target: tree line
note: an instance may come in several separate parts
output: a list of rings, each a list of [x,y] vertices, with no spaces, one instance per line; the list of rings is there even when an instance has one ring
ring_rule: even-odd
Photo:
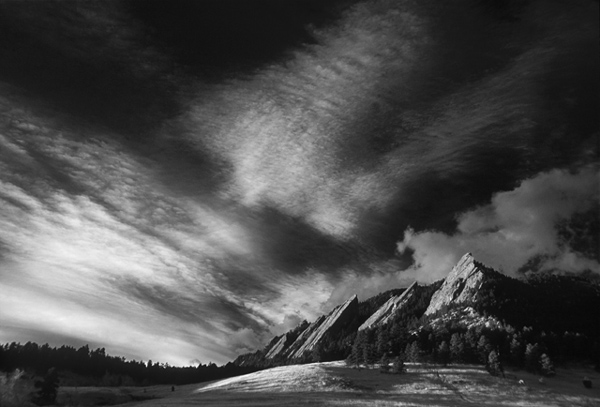
[[[187,384],[220,379],[247,373],[257,370],[255,368],[236,366],[231,363],[221,366],[211,363],[195,366],[179,367],[171,366],[167,363],[162,363],[150,361],[144,362],[108,355],[104,348],[90,349],[88,345],[77,348],[69,346],[52,347],[47,344],[42,345],[32,342],[28,342],[24,344],[12,342],[0,346],[0,371],[10,372],[18,368],[30,371],[34,374],[42,376],[47,374],[50,369],[55,369],[60,372],[71,372],[81,377],[74,379],[80,381],[71,385],[99,385],[110,386],[133,385],[168,384]]]

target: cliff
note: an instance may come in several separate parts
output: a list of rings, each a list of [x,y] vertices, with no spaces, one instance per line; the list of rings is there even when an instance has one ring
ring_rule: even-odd
[[[417,283],[413,282],[401,295],[393,296],[365,321],[358,329],[359,331],[383,325],[391,320],[396,313],[401,311],[401,309],[413,299],[415,298],[415,292],[417,287],[419,287]]]
[[[326,320],[327,316],[322,315],[315,321],[308,326],[295,340],[283,353],[289,358],[292,358],[298,349],[303,346],[307,339],[320,327],[322,323]]]
[[[314,329],[307,335],[302,334],[296,341],[305,340],[302,344],[294,353],[289,356],[292,358],[300,358],[315,347],[325,335],[329,333],[334,334],[355,317],[358,311],[358,299],[356,294],[343,304],[337,307]]]
[[[290,333],[286,333],[280,337],[274,345],[270,347],[266,355],[266,359],[271,359],[283,353],[294,341],[293,337]]]

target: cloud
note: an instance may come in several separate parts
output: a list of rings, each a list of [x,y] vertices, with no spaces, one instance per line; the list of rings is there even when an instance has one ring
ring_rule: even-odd
[[[311,320],[320,314],[331,289],[331,283],[322,270],[310,269],[309,263],[323,256],[319,247],[334,247],[336,243],[298,222],[273,211],[258,211],[226,203],[216,207],[214,199],[202,200],[188,194],[175,194],[163,183],[161,169],[153,166],[155,162],[135,153],[107,134],[90,126],[67,127],[34,108],[18,109],[23,100],[14,97],[9,103],[12,114],[2,114],[3,135],[0,139],[0,202],[0,287],[5,294],[0,301],[0,321],[13,327],[7,341],[24,336],[42,342],[62,337],[79,346],[87,341],[128,357],[166,361],[172,364],[183,364],[194,358],[222,363],[236,356],[239,350],[258,347],[272,335],[290,329],[295,321]],[[319,262],[337,264],[340,255]]]
[[[574,7],[572,16],[557,12],[553,6],[537,2],[526,7],[502,10],[519,16],[510,22],[484,7],[476,7],[466,2],[416,7],[404,2],[375,1],[353,4],[335,23],[315,31],[316,43],[292,50],[284,62],[212,86],[196,85],[196,96],[183,102],[184,111],[172,124],[191,147],[226,165],[219,194],[248,208],[274,208],[335,239],[379,245],[383,240],[391,246],[408,222],[419,227],[433,227],[442,222],[452,225],[455,212],[488,200],[492,193],[511,187],[516,181],[556,166],[567,166],[581,154],[582,146],[591,140],[589,131],[573,124],[594,122],[587,106],[596,106],[582,84],[593,80],[583,56],[596,49],[587,39],[594,38],[595,23],[588,19],[581,26],[573,23],[586,13],[585,7]],[[528,24],[554,24],[561,29],[530,33]],[[557,99],[553,108],[544,101],[547,94],[566,95]],[[434,200],[435,190],[449,195],[443,204]],[[569,92],[576,92],[567,104]]]
[[[420,281],[430,281],[444,277],[464,253],[471,252],[477,259],[507,274],[515,275],[520,271],[553,271],[575,273],[590,271],[600,274],[600,264],[597,257],[591,258],[576,250],[563,237],[560,232],[570,220],[582,215],[588,220],[598,222],[597,205],[600,199],[599,177],[600,173],[595,166],[589,166],[574,172],[557,169],[539,174],[532,178],[523,181],[514,190],[496,193],[489,204],[474,208],[458,216],[458,225],[455,233],[449,234],[433,231],[422,231],[406,230],[402,241],[398,242],[397,248],[400,253],[411,250],[416,264],[405,272]],[[593,235],[587,237],[591,240],[586,246],[593,245]]]
[[[206,73],[205,51],[223,51],[206,40],[184,41],[198,23],[188,21],[172,38],[159,13],[93,2],[78,7],[48,3],[28,11],[11,4],[0,33],[16,41],[0,65],[0,142],[0,288],[7,290],[31,315],[3,303],[0,316],[24,333],[38,322],[53,338],[86,336],[76,323],[86,316],[107,329],[123,330],[126,321],[136,321],[130,333],[114,339],[92,329],[89,338],[134,356],[136,343],[146,343],[154,361],[229,360],[238,350],[258,347],[303,319],[312,320],[357,292],[361,300],[386,289],[408,284],[413,277],[427,281],[441,277],[464,251],[471,251],[510,273],[523,267],[596,270],[598,265],[580,237],[591,233],[577,216],[587,216],[585,188],[591,185],[589,168],[572,173],[552,168],[582,168],[596,157],[591,150],[597,130],[597,58],[597,21],[587,7],[575,5],[567,11],[548,2],[532,2],[520,8],[507,3],[492,9],[469,2],[441,4],[377,0],[348,4],[325,23],[306,28],[310,42],[300,46],[297,30],[259,57],[221,55],[218,72]],[[406,260],[394,257],[397,240],[405,258],[413,254],[417,265],[405,272]],[[61,322],[54,325],[43,323],[34,315],[38,311]],[[557,189],[574,198],[568,206],[550,191]],[[240,51],[249,38],[232,38],[229,45]],[[163,334],[170,346],[152,347]],[[532,220],[522,217],[528,208],[540,216]],[[259,28],[250,38],[270,37]],[[219,23],[197,30],[221,30]],[[168,21],[190,16],[175,12]],[[204,3],[188,10],[201,14]],[[257,68],[245,71],[234,64]]]
[[[393,70],[407,84],[413,79],[419,59],[418,48],[427,42],[427,34],[419,17],[407,10],[380,16],[370,15],[368,9],[357,8],[345,14],[340,24],[319,32],[319,44],[293,53],[285,64],[264,69],[247,80],[237,80],[211,89],[199,88],[199,97],[189,105],[189,111],[181,116],[178,123],[196,148],[207,149],[231,165],[224,193],[247,207],[273,207],[290,216],[301,218],[312,227],[335,238],[347,239],[351,237],[362,210],[387,202],[376,175],[358,166],[350,172],[346,167],[349,162],[361,159],[358,148],[374,160],[378,159],[354,127],[356,118],[362,116],[378,98],[384,71]]]

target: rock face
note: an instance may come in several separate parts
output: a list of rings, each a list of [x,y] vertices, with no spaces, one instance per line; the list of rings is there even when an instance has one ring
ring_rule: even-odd
[[[302,333],[294,343],[303,343],[289,356],[292,358],[300,358],[315,347],[326,334],[336,332],[340,329],[347,323],[354,318],[358,311],[358,297],[355,295],[343,304],[337,307],[328,315],[319,319],[321,322],[312,329],[313,325],[309,326],[306,331]]]
[[[301,347],[312,334],[316,330],[320,327],[323,322],[328,316],[322,315],[315,321],[308,326],[296,339],[288,348],[283,350],[284,354],[289,358]]]
[[[486,277],[496,272],[480,263],[475,261],[470,252],[464,255],[446,278],[440,289],[435,292],[424,315],[430,315],[438,311],[443,307],[452,303],[454,304],[475,301],[477,300],[478,292],[482,286]]]
[[[420,286],[414,281],[402,294],[392,297],[385,303],[361,325],[358,329],[360,331],[365,329],[372,328],[383,325],[390,321],[396,313],[400,310],[414,298],[416,289]]]
[[[268,352],[265,357],[268,359],[271,359],[282,353],[285,350],[293,343],[293,338],[288,332],[280,337],[274,345],[270,347]]]

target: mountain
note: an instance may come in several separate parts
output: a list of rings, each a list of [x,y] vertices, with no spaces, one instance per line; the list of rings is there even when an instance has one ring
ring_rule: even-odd
[[[308,352],[313,350],[320,342],[325,335],[335,335],[341,328],[355,317],[358,311],[358,299],[356,294],[343,304],[337,307],[316,327],[312,331],[306,338],[297,350],[292,354],[290,356],[295,359],[303,357]]]
[[[495,348],[502,356],[520,364],[524,363],[526,351],[530,347],[551,354],[559,360],[582,359],[594,359],[600,367],[600,312],[600,286],[597,281],[569,275],[539,275],[518,279],[504,275],[476,260],[471,253],[466,253],[444,279],[428,285],[411,284],[408,288],[387,291],[361,302],[354,296],[310,324],[305,321],[295,329],[271,341],[265,348],[254,353],[239,356],[233,363],[239,366],[265,367],[288,364],[342,359],[352,355],[398,355],[408,351],[408,345],[418,344],[418,350],[410,351],[414,357],[426,355],[431,358],[439,358],[438,346],[453,344],[453,356],[458,361],[487,362],[487,354],[482,354]]]
[[[479,291],[481,290],[486,280],[502,277],[499,273],[476,261],[470,252],[463,256],[445,279],[440,289],[435,292],[424,315],[430,315],[441,310],[444,306],[448,306],[452,304],[471,303],[477,301]]]
[[[272,359],[283,352],[288,346],[294,342],[293,336],[288,332],[280,337],[276,337],[277,341],[271,346],[268,346],[268,351],[266,355],[266,359]]]
[[[329,358],[338,357],[343,358],[351,346],[358,327],[382,305],[392,297],[402,294],[405,289],[392,289],[360,302],[355,295],[344,303],[334,308],[329,314],[320,316],[312,324],[304,321],[298,326],[284,335],[273,338],[265,348],[252,353],[240,355],[232,363],[238,366],[255,366],[262,367],[286,364],[293,362],[311,361],[315,350],[327,353]]]
[[[396,313],[401,311],[403,307],[407,306],[410,302],[415,300],[417,297],[419,289],[417,282],[413,282],[402,294],[392,297],[363,323],[358,329],[360,331],[389,323]]]

